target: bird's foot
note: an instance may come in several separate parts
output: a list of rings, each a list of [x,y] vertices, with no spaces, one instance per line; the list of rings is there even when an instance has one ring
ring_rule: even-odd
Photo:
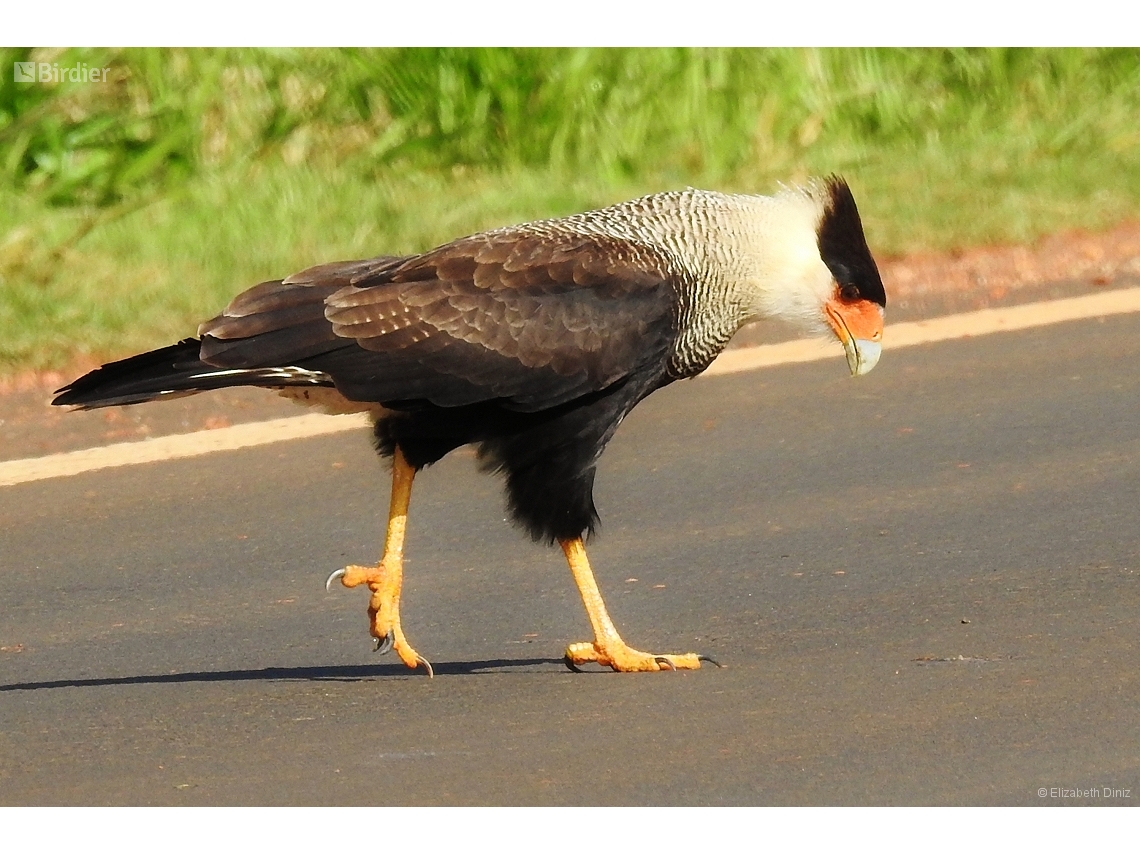
[[[579,666],[589,662],[595,662],[620,672],[678,670],[700,669],[702,661],[707,661],[719,667],[719,663],[707,656],[693,653],[679,654],[651,654],[636,650],[620,641],[603,645],[596,642],[583,642],[571,644],[566,650],[564,660],[570,670],[579,671]]]
[[[402,580],[402,568],[398,563],[389,568],[383,561],[373,566],[350,565],[333,573],[326,582],[326,591],[336,578],[346,587],[350,588],[366,584],[372,592],[369,605],[370,633],[376,640],[376,651],[383,654],[393,650],[408,668],[424,667],[430,677],[435,676],[432,667],[428,661],[414,650],[408,642],[401,628],[399,610],[399,599]]]

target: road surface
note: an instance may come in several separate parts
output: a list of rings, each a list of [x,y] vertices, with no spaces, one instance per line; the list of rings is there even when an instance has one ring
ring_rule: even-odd
[[[585,616],[559,551],[526,541],[506,520],[497,479],[479,473],[472,454],[456,453],[417,479],[410,521],[403,626],[435,668],[434,680],[370,652],[363,592],[322,589],[333,568],[376,559],[387,502],[387,481],[362,431],[0,488],[0,803],[13,804],[1080,804],[1137,805],[1140,787],[1140,314],[891,350],[871,375],[851,381],[841,358],[683,382],[652,396],[627,419],[601,462],[596,495],[604,526],[590,553],[615,621],[631,644],[662,652],[698,650],[727,666],[677,674],[569,673],[560,660],[566,643],[589,638]]]

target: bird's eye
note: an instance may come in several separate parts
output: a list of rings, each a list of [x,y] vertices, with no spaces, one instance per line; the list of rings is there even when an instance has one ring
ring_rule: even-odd
[[[846,301],[854,301],[860,299],[860,293],[858,288],[856,285],[849,283],[839,285],[839,294],[841,298]]]

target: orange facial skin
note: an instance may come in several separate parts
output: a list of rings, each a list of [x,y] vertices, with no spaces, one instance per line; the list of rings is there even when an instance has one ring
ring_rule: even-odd
[[[852,340],[860,340],[881,343],[884,324],[883,308],[872,301],[863,299],[847,300],[840,296],[837,289],[836,293],[828,300],[824,307],[826,318],[838,337],[845,345]]]

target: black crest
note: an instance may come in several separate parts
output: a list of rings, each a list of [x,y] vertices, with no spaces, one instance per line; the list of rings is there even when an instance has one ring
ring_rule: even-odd
[[[826,180],[827,199],[824,214],[819,225],[818,242],[821,257],[842,289],[854,289],[860,298],[870,300],[885,308],[886,294],[878,269],[867,245],[856,203],[846,181],[836,176],[832,176]]]

